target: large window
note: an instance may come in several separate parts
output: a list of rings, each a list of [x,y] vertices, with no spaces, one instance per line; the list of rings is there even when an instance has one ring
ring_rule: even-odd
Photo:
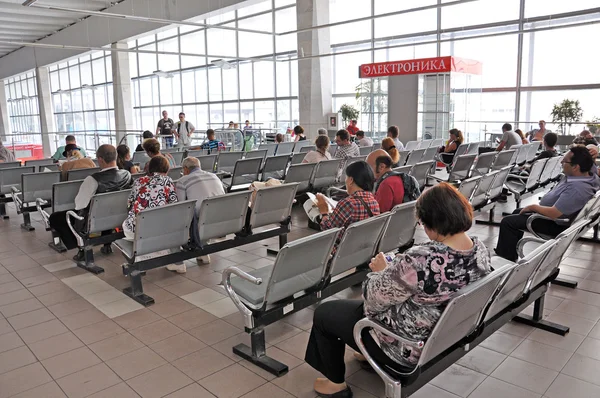
[[[71,60],[50,67],[50,82],[57,133],[51,141],[51,146],[61,145],[65,135],[72,134],[76,136],[78,144],[83,146],[87,149],[93,149],[104,143],[116,144],[116,135],[114,123],[114,103],[112,77],[112,68],[110,52],[106,51],[99,51]]]
[[[6,142],[41,144],[41,134],[36,79],[35,72],[31,72],[5,80],[5,86],[6,96],[10,121],[11,134],[6,137]]]
[[[294,2],[276,0],[274,9],[270,0],[233,11],[218,14],[196,22],[214,24],[266,32],[266,34],[220,29],[191,29],[187,26],[173,29],[170,38],[160,34],[147,36],[129,43],[130,48],[149,49],[185,53],[186,56],[142,54],[132,55],[130,66],[133,86],[135,125],[138,129],[155,131],[162,110],[166,110],[171,118],[176,119],[179,112],[184,112],[188,121],[192,122],[199,131],[209,128],[223,128],[230,120],[240,124],[249,119],[255,127],[271,128],[283,131],[288,127],[298,123],[298,102],[297,61],[290,61],[296,54],[297,43],[295,34],[274,37],[273,31],[278,33],[296,29],[296,8]]]

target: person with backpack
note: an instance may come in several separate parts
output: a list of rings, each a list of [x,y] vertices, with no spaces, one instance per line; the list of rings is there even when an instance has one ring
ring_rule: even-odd
[[[413,177],[403,173],[394,172],[392,168],[393,166],[393,160],[384,150],[380,149],[369,154],[366,160],[369,165],[372,168],[376,181],[374,185],[375,200],[379,203],[381,213],[389,211],[399,204],[415,200],[419,197],[420,193],[418,182]]]
[[[179,120],[174,127],[175,128],[174,132],[177,139],[177,144],[179,148],[182,148],[190,145],[191,141],[191,136],[195,129],[193,124],[185,120],[185,113],[181,112],[179,115]]]

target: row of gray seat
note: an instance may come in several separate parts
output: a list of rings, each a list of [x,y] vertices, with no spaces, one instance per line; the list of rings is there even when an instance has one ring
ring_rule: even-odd
[[[378,252],[392,252],[411,246],[416,227],[415,210],[415,201],[395,206],[392,211],[351,224],[344,232],[338,245],[334,250],[334,245],[342,231],[336,228],[288,243],[279,252],[273,265],[247,273],[236,267],[230,267],[224,270],[222,280],[227,293],[243,316],[246,330],[251,336],[252,347],[241,344],[233,348],[233,352],[278,376],[287,372],[287,366],[267,356],[264,335],[264,327],[363,281],[369,271],[368,264],[373,256]]]

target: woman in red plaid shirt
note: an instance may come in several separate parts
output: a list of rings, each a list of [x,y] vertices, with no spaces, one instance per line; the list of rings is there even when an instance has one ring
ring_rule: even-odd
[[[380,210],[379,205],[372,192],[375,180],[372,170],[364,160],[350,164],[346,169],[346,176],[345,185],[348,192],[348,197],[340,200],[333,211],[329,214],[329,208],[324,196],[321,194],[317,194],[317,204],[322,217],[320,223],[321,229],[325,230],[338,227],[346,228],[351,224],[365,219],[380,214]]]

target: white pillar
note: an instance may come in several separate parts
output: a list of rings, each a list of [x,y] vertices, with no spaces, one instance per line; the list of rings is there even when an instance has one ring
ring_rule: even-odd
[[[330,52],[330,35],[329,28],[303,32],[297,34],[299,60],[298,65],[300,122],[309,138],[317,137],[317,130],[328,126],[327,114],[332,112],[332,57],[315,58],[302,60],[303,57],[313,55],[326,54]],[[297,28],[301,29],[323,24],[329,23],[329,0],[297,0]]]
[[[388,124],[398,126],[400,131],[399,140],[404,143],[408,141],[417,140],[418,120],[418,97],[419,75],[402,75],[400,76],[390,76],[388,82]]]
[[[54,138],[54,134],[56,131],[54,114],[53,110],[50,83],[49,69],[46,67],[36,67],[36,79],[38,98],[40,121],[40,127],[42,135],[42,142],[44,154],[45,157],[49,157],[53,154],[50,143]]]
[[[11,133],[9,116],[8,109],[8,105],[6,96],[5,85],[4,80],[0,80],[0,141],[6,141],[7,138],[6,135]]]
[[[131,84],[129,60],[129,53],[125,52],[112,52],[111,59],[112,63],[114,108],[116,136],[116,144],[118,145],[121,140],[125,135],[127,130],[132,130],[134,126],[133,115]],[[125,42],[112,43],[112,48],[116,48],[127,49],[129,45]],[[131,142],[129,146],[138,141],[137,138],[131,137]]]

